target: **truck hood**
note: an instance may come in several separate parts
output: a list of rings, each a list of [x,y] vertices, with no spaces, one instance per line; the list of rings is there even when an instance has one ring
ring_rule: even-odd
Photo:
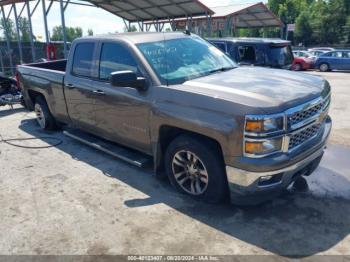
[[[301,73],[298,73],[285,70],[271,69],[252,67],[240,67],[229,71],[217,73],[204,77],[185,82],[183,85],[175,86],[174,88],[189,92],[197,93],[208,96],[250,106],[264,108],[270,108],[279,107],[279,109],[292,107],[320,96],[325,86],[322,78]]]

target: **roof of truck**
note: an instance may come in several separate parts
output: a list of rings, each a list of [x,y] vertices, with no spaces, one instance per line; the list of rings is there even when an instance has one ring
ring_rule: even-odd
[[[211,41],[228,41],[242,43],[264,43],[283,44],[290,43],[290,41],[277,38],[257,38],[243,37],[237,38],[231,37],[227,37],[225,38],[209,38],[206,40]]]
[[[111,40],[115,39],[116,40],[121,40],[130,41],[134,43],[134,44],[150,42],[155,42],[164,40],[164,38],[171,39],[188,37],[191,35],[188,35],[183,32],[129,32],[127,33],[108,34],[104,35],[88,36],[77,39],[78,41],[80,40],[84,41],[89,39],[102,40],[110,39]]]

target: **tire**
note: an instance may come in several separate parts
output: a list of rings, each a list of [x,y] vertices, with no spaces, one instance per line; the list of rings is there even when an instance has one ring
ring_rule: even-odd
[[[319,67],[320,71],[323,72],[328,72],[330,69],[328,64],[326,63],[321,63]]]
[[[34,107],[34,111],[36,115],[37,122],[42,129],[45,130],[52,130],[56,129],[56,127],[55,120],[50,111],[45,100],[42,96],[38,96],[35,101]]]
[[[227,195],[228,191],[226,173],[221,155],[218,149],[209,141],[192,136],[186,135],[181,135],[173,140],[168,147],[165,154],[165,169],[169,179],[174,188],[180,192],[189,195],[193,198],[203,200],[210,203],[217,203],[223,201]]]
[[[301,71],[302,69],[302,65],[300,63],[296,63],[298,64],[295,64],[294,69],[296,71]]]

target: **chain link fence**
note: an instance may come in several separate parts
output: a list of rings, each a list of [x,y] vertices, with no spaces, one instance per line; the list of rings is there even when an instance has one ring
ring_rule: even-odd
[[[3,75],[8,76],[12,76],[15,72],[17,65],[30,63],[42,61],[47,58],[46,51],[46,43],[38,42],[34,43],[34,48],[35,60],[32,56],[32,51],[31,44],[28,42],[21,43],[22,55],[22,63],[20,59],[20,54],[17,42],[10,42],[10,50],[8,50],[6,41],[0,41],[0,69]],[[63,44],[59,43],[54,44],[57,49],[57,59],[63,59],[64,57],[63,48]],[[12,58],[12,67],[11,65],[10,58]]]

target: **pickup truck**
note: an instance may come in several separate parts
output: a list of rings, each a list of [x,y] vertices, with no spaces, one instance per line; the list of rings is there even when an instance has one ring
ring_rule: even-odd
[[[328,82],[319,77],[276,69],[248,67],[239,67],[224,53],[195,34],[176,32],[171,33],[130,33],[77,39],[73,43],[67,60],[18,66],[18,79],[27,107],[35,111],[39,125],[44,129],[52,129],[59,125],[71,126],[110,142],[131,148],[152,158],[156,174],[168,178],[176,189],[195,198],[210,202],[220,202],[229,197],[233,203],[245,204],[256,203],[277,196],[300,176],[310,175],[317,167],[323,155],[331,128],[331,120],[328,113],[332,91]]]

